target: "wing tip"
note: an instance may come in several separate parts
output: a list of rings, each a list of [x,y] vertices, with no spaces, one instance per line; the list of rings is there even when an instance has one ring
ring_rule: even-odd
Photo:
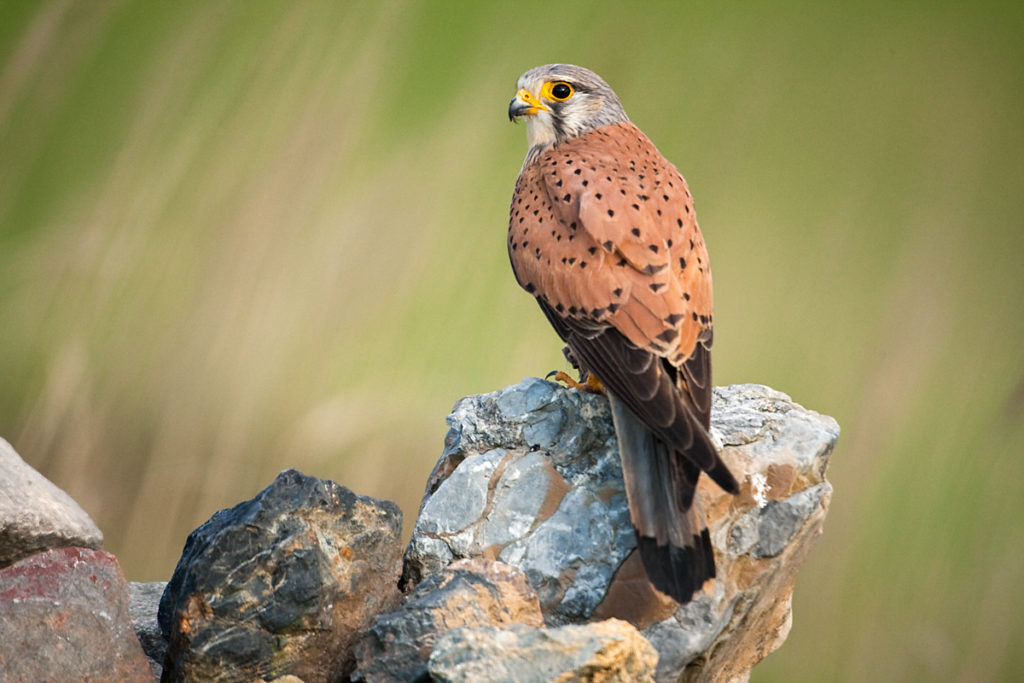
[[[738,494],[740,490],[739,483],[729,469],[722,460],[720,456],[716,454],[714,463],[706,472],[711,479],[721,488],[725,491],[731,494]]]

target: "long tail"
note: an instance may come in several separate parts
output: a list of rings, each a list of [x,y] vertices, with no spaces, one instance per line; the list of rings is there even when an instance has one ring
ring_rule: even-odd
[[[715,563],[708,530],[694,501],[694,493],[700,469],[681,453],[673,452],[659,439],[619,400],[609,392],[609,397],[618,441],[628,502],[642,560],[649,578],[656,588],[681,603],[689,601],[706,580],[715,576]]]

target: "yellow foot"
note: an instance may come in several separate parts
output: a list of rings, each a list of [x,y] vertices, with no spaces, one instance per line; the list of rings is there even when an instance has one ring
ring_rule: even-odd
[[[569,388],[584,391],[591,393],[604,393],[604,388],[601,382],[592,374],[588,374],[584,382],[578,382],[566,373],[562,371],[557,371],[548,375],[554,381],[563,383]]]

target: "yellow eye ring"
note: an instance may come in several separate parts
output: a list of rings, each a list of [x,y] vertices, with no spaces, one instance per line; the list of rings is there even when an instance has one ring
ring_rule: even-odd
[[[541,95],[550,100],[560,102],[569,99],[575,92],[571,84],[563,81],[552,81],[544,84],[541,90]]]

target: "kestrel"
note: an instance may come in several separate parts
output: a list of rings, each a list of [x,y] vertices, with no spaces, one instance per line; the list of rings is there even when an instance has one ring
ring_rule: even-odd
[[[510,120],[525,119],[529,149],[515,188],[510,210],[508,249],[516,279],[537,301],[582,373],[602,384],[609,398],[618,441],[629,507],[643,564],[654,587],[680,602],[687,602],[716,571],[708,530],[693,498],[698,477],[703,470],[724,490],[736,494],[739,485],[720,458],[708,434],[711,402],[712,282],[705,243],[696,221],[692,198],[682,175],[629,120],[616,94],[597,74],[575,65],[551,64],[530,69],[518,80],[518,92],[508,107]]]

